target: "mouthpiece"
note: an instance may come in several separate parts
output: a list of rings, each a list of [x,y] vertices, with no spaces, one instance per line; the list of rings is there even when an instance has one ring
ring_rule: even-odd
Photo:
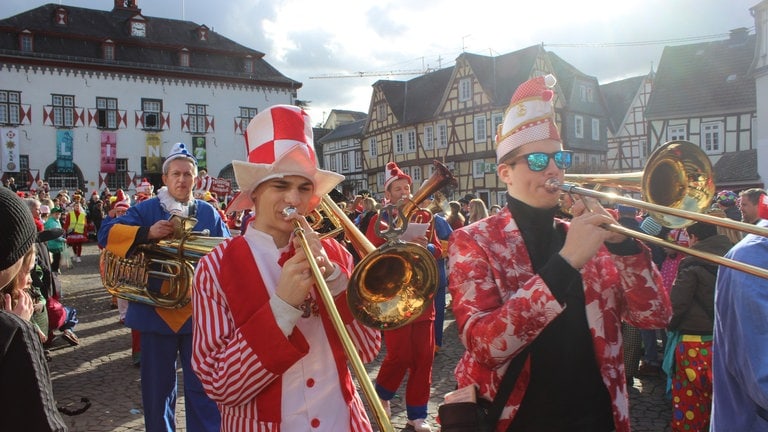
[[[298,210],[294,207],[291,206],[287,207],[282,211],[282,213],[283,215],[287,217],[295,213]]]
[[[553,177],[554,178],[549,178],[545,183],[544,188],[549,192],[556,192],[560,190],[561,189],[561,185],[559,181],[555,178]]]

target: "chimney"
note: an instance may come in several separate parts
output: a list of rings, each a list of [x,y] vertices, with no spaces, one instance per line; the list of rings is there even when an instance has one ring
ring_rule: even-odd
[[[741,28],[732,29],[730,32],[729,42],[734,45],[737,44],[742,44],[746,42],[748,38],[749,32],[746,27],[739,27]]]
[[[137,0],[114,0],[114,5],[113,12],[120,10],[132,11],[138,13],[141,11],[137,4]]]

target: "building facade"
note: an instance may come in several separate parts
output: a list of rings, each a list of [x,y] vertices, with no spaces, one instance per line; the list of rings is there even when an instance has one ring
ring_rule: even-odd
[[[98,190],[106,187],[132,190],[144,177],[159,188],[163,157],[177,141],[190,146],[209,175],[234,181],[230,161],[245,158],[244,131],[251,118],[261,110],[275,104],[294,104],[301,84],[283,75],[265,61],[263,53],[240,45],[210,30],[207,26],[185,21],[144,16],[135,0],[125,1],[115,0],[113,10],[105,11],[48,4],[0,21],[0,127],[2,134],[2,179],[12,176],[22,188],[40,178],[48,181],[52,189]]]

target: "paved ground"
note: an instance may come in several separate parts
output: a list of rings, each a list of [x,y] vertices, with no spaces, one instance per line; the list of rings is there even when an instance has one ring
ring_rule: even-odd
[[[82,263],[77,263],[73,269],[63,269],[64,304],[78,308],[80,322],[75,329],[82,345],[73,348],[60,338],[54,342],[50,365],[53,381],[54,394],[60,406],[70,411],[75,411],[85,406],[81,398],[87,398],[92,405],[84,413],[65,417],[71,431],[144,431],[143,422],[139,370],[130,363],[130,331],[119,323],[117,311],[109,309],[109,297],[98,276],[97,247],[93,244],[85,245]],[[635,380],[631,393],[631,412],[634,432],[669,432],[670,404],[663,397],[663,382],[661,378]],[[456,329],[452,316],[448,313],[446,319],[445,345],[435,360],[433,375],[433,390],[429,408],[432,423],[443,394],[454,389],[453,368],[462,350],[456,336]],[[396,431],[405,430],[403,388],[392,404],[392,422]],[[178,431],[185,431],[183,399],[179,398],[177,413],[179,420]],[[379,363],[368,365],[369,376],[375,377]]]

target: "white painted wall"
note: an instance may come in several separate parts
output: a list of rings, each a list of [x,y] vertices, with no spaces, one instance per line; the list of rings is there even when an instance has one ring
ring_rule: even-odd
[[[20,154],[29,156],[31,170],[39,170],[41,179],[47,166],[56,161],[56,128],[43,124],[43,107],[52,104],[52,94],[75,95],[75,106],[84,108],[86,113],[85,126],[72,129],[74,136],[74,162],[83,173],[89,190],[98,188],[100,160],[100,140],[101,130],[87,125],[87,111],[96,107],[96,97],[118,98],[118,110],[126,110],[128,127],[117,129],[117,158],[129,158],[129,170],[141,174],[141,156],[146,156],[146,131],[135,125],[135,111],[141,111],[141,98],[163,99],[163,111],[170,113],[170,129],[160,132],[162,139],[162,155],[166,156],[175,142],[192,143],[192,134],[181,131],[181,115],[187,113],[187,103],[207,104],[207,113],[215,117],[215,131],[206,135],[207,149],[207,162],[210,174],[215,176],[234,159],[245,159],[245,137],[234,130],[234,122],[240,107],[256,107],[260,111],[276,104],[293,104],[295,97],[290,90],[256,86],[232,85],[220,83],[98,73],[86,73],[70,69],[24,68],[3,64],[0,70],[0,89],[21,91],[21,104],[31,106],[31,124],[18,126]]]

